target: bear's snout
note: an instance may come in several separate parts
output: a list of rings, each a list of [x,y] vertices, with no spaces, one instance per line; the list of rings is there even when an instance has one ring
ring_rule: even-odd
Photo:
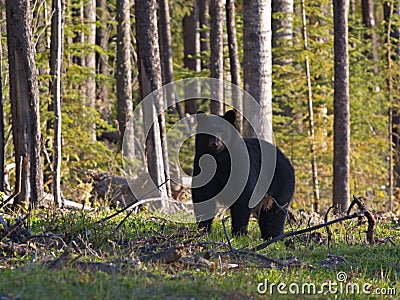
[[[218,152],[224,149],[222,141],[217,137],[213,136],[212,136],[209,141],[209,147],[212,152]]]

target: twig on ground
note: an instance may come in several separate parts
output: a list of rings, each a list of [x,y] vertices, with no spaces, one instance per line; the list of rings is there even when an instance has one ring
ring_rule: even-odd
[[[225,236],[227,240],[231,252],[235,251],[234,247],[232,246],[231,241],[229,237],[227,229],[225,223],[228,218],[229,217],[225,217],[221,219],[223,227],[223,228]]]
[[[253,251],[251,251],[243,249],[244,250],[239,250],[234,253],[240,254],[246,256],[252,256],[254,257],[270,263],[276,264],[278,266],[283,267],[287,267],[288,265],[286,262],[276,259],[268,257],[264,255],[257,253],[256,253]]]
[[[325,223],[316,225],[308,228],[280,235],[257,246],[251,249],[253,251],[257,251],[261,250],[265,248],[271,244],[284,239],[288,237],[294,236],[302,234],[316,230],[342,221],[351,219],[356,218],[363,215],[365,212],[364,210],[359,212],[354,213],[351,215],[344,216],[330,221]]]
[[[1,242],[0,240],[0,252],[4,253],[2,254],[10,255],[14,256],[15,254],[21,256],[26,255],[28,249],[29,248],[24,245],[23,246],[13,242]]]
[[[90,253],[100,259],[101,258],[100,255],[98,255],[96,251],[89,247],[89,246],[84,240],[81,236],[82,235],[78,234],[77,237],[79,240],[85,247],[89,252]]]
[[[15,198],[21,193],[22,179],[22,170],[23,156],[20,156],[19,166],[18,171],[19,179],[18,184],[18,190],[17,190],[9,197],[3,201],[0,205],[0,209],[1,209],[5,206]]]
[[[375,240],[374,235],[375,235],[375,231],[376,221],[374,216],[371,211],[367,208],[362,200],[363,199],[362,197],[358,198],[354,195],[353,196],[353,202],[351,203],[347,212],[348,215],[355,204],[356,205],[357,205],[360,210],[365,212],[364,213],[365,217],[366,217],[368,222],[368,226],[366,234],[367,236],[367,240],[371,245],[374,244]]]
[[[63,246],[63,247],[67,247],[67,245],[65,241],[63,239],[61,235],[57,234],[39,234],[37,235],[33,235],[25,239],[21,244],[25,244],[35,239],[41,239],[39,238],[48,239],[55,239],[61,242]]]
[[[0,237],[0,241],[1,241],[8,236],[17,229],[22,226],[24,221],[27,219],[28,215],[27,215],[22,219],[18,218],[16,221],[16,223],[3,232],[3,233]]]
[[[327,242],[328,252],[330,248],[330,244],[332,236],[332,232],[329,227],[329,226],[324,227],[326,228],[327,236]],[[328,216],[331,210],[335,208],[335,206],[330,206],[327,211],[324,217],[324,222],[327,223],[328,221]]]
[[[350,205],[346,215],[333,220],[304,229],[280,235],[257,246],[251,249],[253,251],[257,251],[261,250],[265,248],[271,244],[289,237],[298,235],[313,231],[325,227],[327,227],[335,223],[341,222],[347,220],[361,217],[365,215],[368,221],[367,240],[370,244],[374,244],[374,234],[376,222],[374,217],[371,212],[360,199],[353,195],[354,200]],[[354,205],[357,205],[360,211],[352,214],[349,214]],[[331,207],[325,216],[325,220],[327,219],[327,215]]]
[[[391,237],[388,237],[385,242],[387,245],[388,241],[392,246],[396,246],[396,244]]]
[[[259,265],[259,267],[266,268],[272,268],[277,267],[281,269],[284,268],[302,266],[306,265],[304,263],[298,262],[296,257],[289,258],[288,260],[281,260],[273,258],[268,257],[262,254],[260,254],[248,249],[241,249],[234,252],[228,251],[222,252],[218,252],[214,253],[213,257],[219,256],[218,257],[220,260],[222,256],[234,256],[235,259],[241,258],[247,261],[254,261],[266,263],[268,264],[264,265]],[[307,266],[315,268],[310,265]],[[234,262],[238,263],[237,261]]]

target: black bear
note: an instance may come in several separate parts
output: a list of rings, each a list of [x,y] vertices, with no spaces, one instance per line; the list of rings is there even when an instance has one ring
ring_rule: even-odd
[[[250,216],[256,214],[263,239],[269,239],[283,233],[287,210],[293,195],[295,186],[295,179],[294,170],[288,158],[275,146],[263,140],[255,138],[242,138],[235,127],[236,113],[231,109],[224,116],[210,115],[200,112],[196,113],[197,125],[195,140],[195,153],[192,184],[192,196],[195,214],[199,228],[205,228],[209,233],[212,221],[219,207],[230,208],[232,223],[232,235],[246,234]]]

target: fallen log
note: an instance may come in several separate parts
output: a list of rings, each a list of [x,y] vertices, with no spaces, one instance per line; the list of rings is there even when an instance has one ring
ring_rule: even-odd
[[[90,174],[93,180],[93,188],[91,193],[94,198],[94,200],[99,199],[109,200],[111,203],[111,205],[117,208],[121,208],[131,204],[137,202],[137,200],[130,188],[127,180],[125,177],[113,174],[111,173],[98,172]]]

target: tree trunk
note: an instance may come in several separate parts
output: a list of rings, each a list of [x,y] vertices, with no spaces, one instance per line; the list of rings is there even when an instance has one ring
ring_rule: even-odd
[[[96,67],[96,57],[95,53],[94,46],[96,42],[96,0],[85,0],[85,8],[84,12],[86,21],[88,24],[88,31],[86,35],[86,47],[90,48],[90,53],[86,55],[85,60],[86,67],[89,74],[86,81],[86,107],[95,111],[96,93],[95,73]],[[93,141],[97,140],[96,139],[96,133],[95,129],[96,127],[95,123],[91,124],[89,129],[89,133]]]
[[[49,9],[48,9],[46,1],[43,1],[40,5],[36,6],[36,10],[31,13],[36,16],[37,19],[36,24],[36,28],[33,29],[33,32],[40,30],[39,28],[44,28],[40,35],[39,34],[35,43],[35,47],[36,53],[42,53],[46,52],[50,45],[50,38],[48,28],[50,27],[48,13],[49,15]],[[38,66],[38,76],[48,75],[49,71],[43,63]],[[48,84],[47,79],[42,83]],[[51,15],[51,10],[50,13]]]
[[[131,65],[131,48],[130,9],[131,5],[130,0],[117,0],[117,12],[116,19],[118,23],[117,28],[117,70],[116,74],[117,96],[117,117],[119,126],[120,148],[124,147],[123,151],[124,157],[132,162],[135,158],[134,149],[134,140],[133,123],[128,121],[132,118],[133,112],[132,87],[132,82],[131,74],[132,70]],[[123,139],[127,139],[123,145]],[[130,124],[129,128],[126,127]]]
[[[208,59],[210,48],[210,34],[209,29],[210,31],[209,10],[209,0],[197,0],[198,13],[199,17],[200,38],[200,52],[203,58],[201,61],[201,69],[208,69],[209,65],[209,59]]]
[[[4,187],[5,165],[5,140],[4,129],[5,131],[4,124],[4,111],[3,92],[3,88],[2,84],[3,80],[2,76],[3,66],[2,68],[3,54],[2,42],[0,40],[0,191],[4,193]],[[0,26],[0,36],[3,36],[3,28],[4,27]],[[1,0],[0,4],[4,4]]]
[[[392,211],[393,209],[393,199],[394,185],[399,188],[400,174],[400,141],[399,137],[400,129],[400,116],[394,108],[394,87],[393,72],[392,59],[397,57],[396,55],[392,55],[392,36],[398,37],[398,30],[396,27],[392,31],[392,22],[394,10],[394,2],[384,3],[384,16],[386,24],[386,31],[387,55],[386,53],[387,60],[388,80],[387,78],[389,103],[388,114],[388,139],[388,154],[389,158],[388,163],[388,195],[387,210]],[[395,44],[395,49],[397,48]]]
[[[277,0],[272,2],[272,46],[274,50],[273,53],[273,64],[281,66],[292,64],[292,53],[289,51],[293,51],[293,23],[294,7],[293,0]],[[295,104],[291,101],[290,97],[284,94],[282,94],[274,97],[273,101],[278,104],[279,108],[278,114],[289,117],[292,117],[293,113],[293,107]],[[276,79],[283,84],[290,84],[290,79],[285,78],[285,73]]]
[[[307,53],[308,49],[308,41],[306,21],[306,16],[305,5],[304,0],[301,0],[302,19],[303,31],[304,49],[306,52],[305,59],[305,63],[307,86],[308,91],[307,96],[308,101],[309,121],[310,147],[311,155],[311,162],[313,185],[313,196],[314,194],[313,208],[315,212],[319,212],[319,202],[320,198],[319,193],[319,185],[317,163],[316,157],[315,142],[314,121],[313,102],[313,98],[311,82],[311,74],[310,69],[309,58]]]
[[[25,200],[30,207],[36,203],[43,195],[43,180],[41,154],[41,140],[38,85],[34,54],[34,48],[32,38],[31,26],[32,18],[30,5],[30,1],[16,0],[6,0],[8,51],[10,82],[10,97],[11,101],[13,137],[14,143],[16,165],[19,166],[22,158],[22,175],[17,169],[16,190],[20,192],[14,201],[14,205],[21,205]]]
[[[51,23],[50,63],[51,87],[51,92],[54,111],[54,147],[53,170],[53,186],[54,202],[60,207],[62,207],[61,190],[61,151],[61,127],[62,123],[61,114],[61,84],[62,68],[64,41],[65,4],[64,0],[53,0],[52,7],[53,13]]]
[[[333,204],[336,208],[338,212],[346,212],[350,203],[350,186],[349,182],[350,178],[350,117],[349,94],[349,69],[348,46],[348,0],[333,0],[334,18],[334,109],[334,159],[333,182]]]
[[[51,16],[50,33],[51,34],[47,34],[47,29],[41,34],[36,43],[36,52],[45,52],[47,49],[52,47],[51,42],[53,31],[52,25],[54,27],[53,20],[54,14],[51,12],[55,9],[53,7],[54,1],[52,1],[52,8],[50,12]],[[52,163],[54,160],[53,153],[50,153],[46,158],[43,164],[44,169],[43,174],[43,179],[45,184],[50,183],[49,189],[53,191],[53,167]],[[54,147],[54,141],[51,137],[52,132],[50,131],[54,129],[54,119],[48,119],[46,123],[46,137],[47,137],[43,146],[46,150]],[[48,20],[47,3],[44,1],[43,9],[41,11],[38,7],[36,14],[41,14],[43,19],[39,20],[38,25],[40,27],[48,27],[47,20]],[[54,59],[51,49],[50,50],[50,58],[49,64],[50,70],[48,71],[46,70],[43,64],[38,67],[38,75],[42,76],[49,72],[50,77],[54,75],[51,71],[52,64],[51,59]],[[49,94],[50,96],[47,105],[47,110],[50,114],[54,114],[54,102],[52,98],[52,93],[51,78],[48,87]],[[47,36],[50,39],[47,42]]]
[[[35,25],[33,29],[33,36],[35,36],[35,32],[40,32],[37,35],[37,39],[35,43],[35,49],[36,53],[35,57],[40,59],[44,62],[43,58],[47,56],[46,53],[50,47],[51,39],[51,30],[52,6],[48,7],[48,1],[43,1],[38,5],[34,5],[32,13],[36,20],[34,20]],[[49,92],[51,96],[51,84],[49,79],[50,72],[49,68],[50,64],[48,66],[44,63],[38,63],[37,68],[38,73],[39,87],[43,89],[47,88]],[[53,154],[49,153],[49,160],[45,160],[43,163],[44,170],[43,175],[44,179],[44,183],[50,183],[49,189],[52,189],[51,183],[53,179],[52,168],[51,162],[53,161]],[[53,145],[52,143],[53,139],[50,136],[50,130],[54,129],[53,123],[53,119],[48,119],[46,123],[47,127],[47,138],[44,142],[45,149],[52,149]],[[54,106],[49,96],[48,100],[47,109],[51,115],[54,111]]]
[[[82,29],[85,26],[84,21],[85,16],[84,15],[84,0],[79,0],[79,4],[80,5],[76,6],[75,5],[71,7],[72,13],[72,19],[74,23],[80,23],[81,28],[76,30],[74,33],[73,42],[78,44],[82,44],[82,46],[85,42],[85,35]],[[85,61],[81,55],[75,55],[77,56],[73,56],[72,61],[78,65],[83,66],[85,66]]]
[[[226,3],[227,33],[228,39],[230,69],[231,79],[233,84],[240,86],[241,84],[240,69],[239,54],[237,41],[236,28],[236,17],[234,0],[227,0]],[[236,114],[236,124],[239,131],[241,134],[243,127],[242,116],[243,110],[243,106],[242,99],[238,98],[241,96],[236,93],[235,89],[232,96],[233,100],[233,105],[240,114]]]
[[[224,5],[222,0],[211,0],[210,5],[211,24],[210,41],[211,45],[210,68],[210,74],[211,78],[215,78],[223,81],[223,5]],[[216,89],[212,89],[212,97],[218,101],[211,100],[210,107],[210,113],[218,115],[222,115],[223,111],[223,84],[216,85]]]
[[[138,50],[139,72],[140,82],[142,97],[144,98],[149,94],[159,89],[162,83],[161,76],[160,56],[158,40],[158,36],[156,12],[156,0],[136,0],[135,5],[137,44]],[[154,183],[158,186],[166,180],[169,176],[168,154],[166,142],[166,131],[164,113],[162,110],[163,106],[162,93],[155,93],[156,104],[144,107],[143,115],[145,119],[150,120],[158,115],[158,122],[153,123],[146,141],[146,151],[149,173]],[[160,188],[162,196],[170,196],[171,191],[170,184],[166,184]]]
[[[170,11],[169,4],[168,0],[159,0],[159,5],[160,19],[159,17],[160,44],[162,68],[162,81],[163,85],[174,82],[174,75],[172,53],[172,41],[170,25]],[[176,102],[175,92],[168,94],[166,99],[168,106],[175,108],[180,118],[182,119],[184,118],[184,114],[182,110],[180,102]]]
[[[109,35],[107,31],[107,22],[110,18],[110,14],[109,14],[106,0],[96,0],[98,21],[101,24],[97,26],[96,33],[96,44],[105,51],[109,50],[108,49],[108,43]],[[109,95],[108,80],[106,79],[100,79],[96,82],[97,90],[97,106],[103,119],[109,121],[111,111],[111,107],[109,99]],[[103,53],[96,53],[96,67],[97,73],[102,75],[103,78],[107,78],[110,74],[108,64],[108,56]]]
[[[245,116],[249,118],[251,122],[256,128],[250,129],[246,121],[244,125],[244,135],[249,136],[253,135],[255,130],[262,139],[272,142],[272,72],[271,29],[271,23],[265,20],[271,20],[271,1],[259,0],[255,1],[244,1],[243,6],[243,23],[244,75],[244,86],[246,91],[259,103],[261,108],[254,111],[248,111],[247,103],[243,103]]]
[[[379,46],[377,35],[375,29],[376,25],[375,23],[374,8],[374,4],[373,0],[362,0],[362,10],[363,22],[364,26],[370,30],[370,33],[366,34],[365,37],[367,39],[371,39],[372,45],[372,57],[374,65],[374,73],[377,74],[378,72],[379,58],[379,54],[378,50]]]
[[[276,0],[272,2],[272,14],[281,14],[279,17],[273,16],[272,21],[272,47],[275,48],[281,47],[280,56],[278,57],[273,57],[273,63],[275,64],[282,65],[291,64],[291,57],[285,49],[290,49],[292,45],[293,39],[293,17],[294,9],[293,0]]]
[[[169,5],[168,0],[159,0],[159,21],[160,19],[159,25],[160,51],[161,57],[162,75],[162,79],[163,85],[168,83],[173,82],[174,78],[173,72],[172,49],[172,41],[170,27],[170,18]],[[168,95],[168,105],[172,105],[173,95]]]
[[[200,36],[198,30],[199,25],[198,16],[198,10],[195,4],[191,12],[183,18],[183,32],[184,54],[184,66],[190,70],[196,72],[200,72],[200,61],[197,57],[200,51]],[[195,114],[198,109],[198,104],[196,99],[189,99],[185,101],[185,113],[190,114]]]

